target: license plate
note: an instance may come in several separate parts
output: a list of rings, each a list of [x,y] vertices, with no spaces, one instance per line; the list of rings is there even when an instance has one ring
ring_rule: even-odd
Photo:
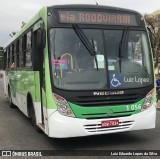
[[[119,126],[119,120],[109,120],[107,121],[102,121],[101,123],[101,127],[112,127]]]

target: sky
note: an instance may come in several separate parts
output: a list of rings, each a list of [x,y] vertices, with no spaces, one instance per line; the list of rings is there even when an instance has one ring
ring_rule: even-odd
[[[4,46],[11,37],[8,35],[13,32],[12,31],[16,32],[20,30],[22,23],[22,22],[26,22],[29,20],[45,5],[50,6],[58,4],[96,4],[96,1],[100,5],[114,6],[124,8],[126,8],[138,11],[141,13],[151,13],[155,11],[160,9],[160,0],[4,0],[0,0],[0,5],[1,3],[0,10],[0,46]]]

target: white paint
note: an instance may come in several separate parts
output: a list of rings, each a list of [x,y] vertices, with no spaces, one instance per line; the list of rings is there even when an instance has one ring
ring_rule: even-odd
[[[27,100],[25,96],[26,95],[22,95],[18,93],[16,93],[16,97],[14,98],[12,95],[12,102],[27,116],[28,116],[27,107]]]
[[[41,102],[33,102],[35,113],[36,117],[36,121],[37,125],[38,123],[42,123],[42,119],[41,110]]]
[[[16,97],[13,97],[13,94],[12,97],[12,101],[24,114],[28,117],[27,101],[27,96],[25,95],[21,95],[23,94],[16,93]],[[41,103],[39,102],[33,102],[34,110],[35,110],[36,120],[37,125],[38,123],[42,123],[41,110]]]
[[[150,129],[155,128],[156,112],[156,104],[153,104],[150,109],[149,109],[138,114],[133,115],[126,117],[115,118],[105,119],[96,119],[90,120],[74,118],[63,116],[56,111],[55,113],[51,115],[48,122],[49,128],[49,134],[48,132],[49,137],[62,138],[74,137],[81,136],[98,135],[102,134],[115,133],[127,131],[139,130],[144,129]],[[108,120],[116,120],[114,119],[119,119],[120,122],[131,121],[133,121],[131,126],[128,128],[124,126],[124,129],[114,130],[110,130],[98,132],[89,132],[85,129],[84,125],[90,125],[94,124],[96,125],[101,123],[101,121]]]
[[[50,116],[57,110],[55,109],[46,109],[46,107],[43,107],[44,119],[45,133],[46,134],[48,135],[49,131],[48,122],[49,115]]]
[[[15,105],[17,105],[20,110],[28,117],[27,102],[27,97],[24,95],[18,94],[20,93],[16,93],[16,97],[15,99],[12,95],[12,100],[13,100]],[[44,119],[44,127],[45,131],[44,133],[48,135],[48,129],[49,131],[48,124],[48,117],[53,114],[56,110],[57,109],[46,109],[46,107],[43,107]],[[41,107],[41,102],[33,102],[34,110],[35,110],[36,120],[36,121],[37,126],[38,124],[42,124],[42,120]]]

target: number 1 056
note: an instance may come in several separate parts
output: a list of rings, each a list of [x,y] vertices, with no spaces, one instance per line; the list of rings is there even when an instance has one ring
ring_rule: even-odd
[[[127,105],[127,111],[134,110],[141,110],[141,104],[134,104],[130,106]]]

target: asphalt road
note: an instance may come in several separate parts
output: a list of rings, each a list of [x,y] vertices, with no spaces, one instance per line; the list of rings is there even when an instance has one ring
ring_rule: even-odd
[[[3,91],[2,77],[0,80],[0,150],[65,150],[66,152],[70,150],[160,150],[160,111],[157,111],[157,121],[155,129],[147,130],[143,130],[131,132],[127,133],[113,134],[98,136],[86,137],[67,139],[56,139],[48,138],[45,134],[41,133],[37,133],[31,125],[27,117],[20,112],[17,108],[13,109],[9,108],[8,101],[4,96]],[[104,158],[101,156],[97,156],[93,157],[89,157],[92,158],[99,159]],[[128,159],[131,158],[136,158],[134,157],[125,157]],[[72,158],[68,156],[63,158]],[[62,158],[62,156],[55,158]],[[77,157],[80,158],[85,158],[83,157]],[[146,158],[151,158],[150,156]],[[45,157],[48,158],[50,157]],[[144,157],[139,157],[142,158]]]

